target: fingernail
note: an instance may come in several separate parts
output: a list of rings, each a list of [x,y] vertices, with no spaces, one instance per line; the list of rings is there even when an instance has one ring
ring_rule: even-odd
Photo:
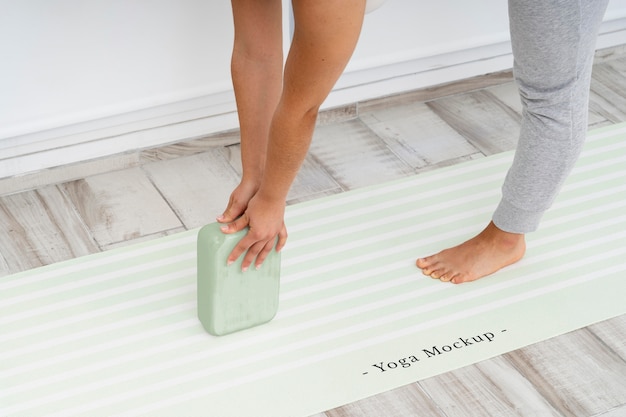
[[[228,226],[224,226],[220,227],[221,231],[225,232],[228,231]]]
[[[227,262],[227,266],[229,266],[233,264],[235,262],[231,260],[228,260]]]
[[[216,217],[216,220],[219,221],[223,220],[224,219],[224,215],[218,215],[220,216]]]
[[[261,268],[261,265],[255,265],[255,269],[258,270]]]
[[[242,267],[242,272],[246,272],[248,269],[248,267]]]

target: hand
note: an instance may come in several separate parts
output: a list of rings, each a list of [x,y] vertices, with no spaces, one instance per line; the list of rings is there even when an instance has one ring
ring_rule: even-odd
[[[258,184],[253,184],[242,181],[232,192],[226,209],[222,215],[218,216],[216,220],[221,223],[230,223],[242,215],[245,211],[251,198],[252,198],[258,189]]]
[[[283,248],[287,239],[287,232],[284,222],[285,203],[281,201],[277,202],[269,199],[265,199],[256,193],[249,202],[246,210],[238,219],[222,227],[223,233],[235,233],[248,226],[249,230],[245,237],[240,240],[227,259],[227,264],[231,264],[245,252],[241,270],[246,271],[253,262],[258,269],[276,244],[277,253]]]

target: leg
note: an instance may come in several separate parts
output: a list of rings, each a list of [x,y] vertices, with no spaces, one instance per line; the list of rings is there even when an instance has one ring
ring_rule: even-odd
[[[231,233],[249,226],[249,232],[234,249],[228,260],[233,261],[246,251],[242,267],[247,268],[256,257],[256,266],[261,264],[273,246],[278,236],[277,251],[285,244],[286,236],[283,220],[285,201],[290,187],[306,155],[312,136],[319,108],[343,71],[353,52],[359,36],[364,14],[365,0],[292,0],[295,23],[293,40],[285,66],[282,94],[270,125],[265,167],[258,190],[249,202],[247,209],[241,217],[226,227],[225,232]]]
[[[280,0],[232,0],[232,7],[235,33],[231,65],[232,81],[236,99],[241,139],[242,179],[239,185],[232,193],[226,210],[218,220],[225,222],[233,221],[244,212],[251,197],[255,194],[259,187],[265,164],[270,123],[279,100],[282,88],[283,55],[282,50],[282,6]]]
[[[536,230],[543,213],[549,208],[576,161],[584,143],[587,129],[589,90],[596,37],[608,0],[558,0],[542,1],[510,0],[512,42],[515,61],[514,72],[523,106],[523,118],[518,146],[514,161],[503,186],[503,197],[494,215],[494,223],[501,229],[516,233],[527,233]]]
[[[586,136],[589,89],[596,37],[608,0],[509,0],[511,38],[515,60],[514,72],[523,106],[522,124],[519,141],[513,164],[505,180],[502,199],[494,214],[492,222],[476,237],[460,245],[424,259],[418,259],[417,264],[427,276],[455,283],[471,281],[492,273],[521,259],[525,251],[524,234],[536,230],[543,213],[549,208],[577,159]]]

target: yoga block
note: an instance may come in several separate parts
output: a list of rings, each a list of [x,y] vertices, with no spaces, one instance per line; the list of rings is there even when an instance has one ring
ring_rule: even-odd
[[[277,314],[280,279],[280,254],[273,249],[257,271],[253,263],[247,271],[242,272],[241,267],[243,255],[235,262],[227,267],[226,259],[236,245],[247,233],[248,229],[232,234],[224,234],[220,229],[221,223],[213,223],[200,228],[197,240],[197,292],[198,316],[205,329],[212,335],[220,336],[269,322]]]

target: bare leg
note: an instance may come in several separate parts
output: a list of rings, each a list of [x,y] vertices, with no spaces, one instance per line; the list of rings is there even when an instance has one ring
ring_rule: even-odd
[[[245,252],[242,266],[245,270],[253,261],[258,267],[271,251],[277,239],[276,247],[278,251],[285,243],[287,235],[283,220],[285,201],[290,187],[306,155],[312,136],[319,108],[343,71],[353,52],[359,36],[365,9],[365,0],[292,0],[295,21],[294,36],[284,71],[284,83],[281,96],[270,123],[266,160],[258,189],[249,201],[241,217],[221,229],[226,233],[232,233],[249,226],[248,234],[237,244],[227,261],[232,262]]]
[[[241,138],[242,178],[240,183],[231,194],[227,208],[218,220],[222,222],[231,222],[244,212],[249,201],[259,188],[265,165],[270,122],[280,99],[282,87],[283,56],[282,51],[282,6],[280,0],[233,0],[232,4],[235,33],[231,65],[232,80],[236,98]]]

